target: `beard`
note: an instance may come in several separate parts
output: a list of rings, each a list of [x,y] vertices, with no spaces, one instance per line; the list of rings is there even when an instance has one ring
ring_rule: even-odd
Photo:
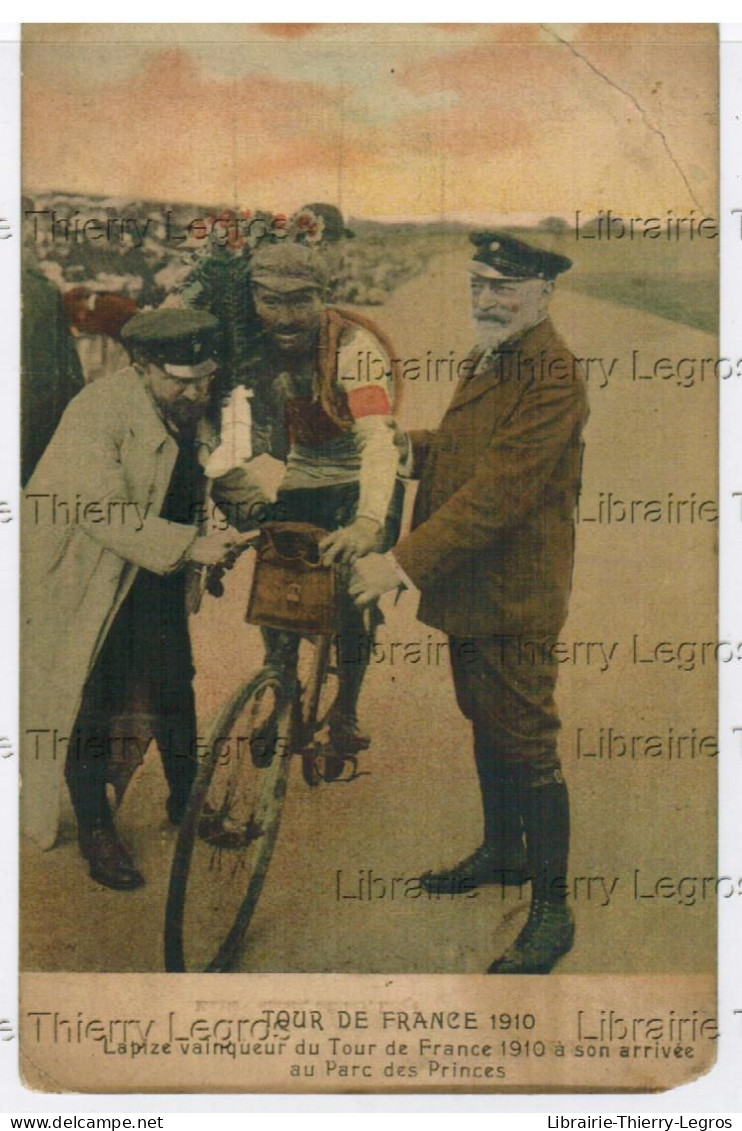
[[[190,430],[195,428],[199,420],[204,416],[208,402],[205,400],[197,402],[187,401],[171,402],[161,406],[163,414],[170,423],[176,426],[180,430]]]
[[[289,327],[279,332],[275,331],[269,332],[267,339],[271,355],[274,361],[291,369],[305,364],[307,359],[311,358],[317,346],[319,334],[316,328],[308,329],[300,325],[299,327]],[[282,335],[294,340],[282,340]]]
[[[532,304],[525,305],[519,310],[502,321],[491,318],[474,319],[476,329],[478,345],[486,351],[491,351],[497,349],[507,342],[523,334],[546,316],[546,310],[542,307],[535,308]]]
[[[514,318],[506,323],[490,319],[475,319],[474,323],[477,336],[477,345],[487,352],[497,349],[517,332]]]

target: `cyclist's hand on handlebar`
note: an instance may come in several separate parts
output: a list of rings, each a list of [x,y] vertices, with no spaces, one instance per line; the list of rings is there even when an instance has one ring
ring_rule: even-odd
[[[384,555],[376,553],[371,553],[355,562],[349,587],[349,592],[359,607],[363,607],[374,602],[387,591],[397,588],[401,584],[399,576],[391,561]]]
[[[350,563],[367,554],[377,546],[381,526],[376,520],[362,516],[357,518],[348,526],[333,532],[321,541],[319,547],[322,554],[323,564],[328,565],[334,562],[341,563]]]

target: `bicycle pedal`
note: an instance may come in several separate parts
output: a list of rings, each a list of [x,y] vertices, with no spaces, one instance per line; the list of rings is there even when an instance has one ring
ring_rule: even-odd
[[[252,817],[247,823],[230,825],[221,814],[214,812],[205,812],[200,819],[198,827],[198,837],[211,846],[223,850],[232,850],[243,849],[263,835],[263,830]]]
[[[347,784],[362,776],[370,776],[370,770],[358,770],[358,760],[356,755],[339,755],[334,753],[324,757],[322,766],[319,770],[322,780],[329,784]]]

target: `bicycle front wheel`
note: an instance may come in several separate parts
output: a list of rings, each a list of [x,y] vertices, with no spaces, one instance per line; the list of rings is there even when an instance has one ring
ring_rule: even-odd
[[[219,715],[210,733],[205,756],[199,768],[177,841],[172,865],[165,920],[165,967],[170,972],[227,972],[234,969],[240,957],[245,934],[255,912],[278,835],[291,756],[292,698],[277,672],[267,667],[235,694]]]

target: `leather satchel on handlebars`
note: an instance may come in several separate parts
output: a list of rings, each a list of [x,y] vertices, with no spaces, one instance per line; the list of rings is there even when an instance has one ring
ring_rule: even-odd
[[[312,524],[296,522],[277,522],[264,525],[257,547],[257,559],[246,616],[247,622],[267,627],[316,635],[331,635],[336,629],[336,581],[334,567],[322,565],[319,544],[328,532]]]

